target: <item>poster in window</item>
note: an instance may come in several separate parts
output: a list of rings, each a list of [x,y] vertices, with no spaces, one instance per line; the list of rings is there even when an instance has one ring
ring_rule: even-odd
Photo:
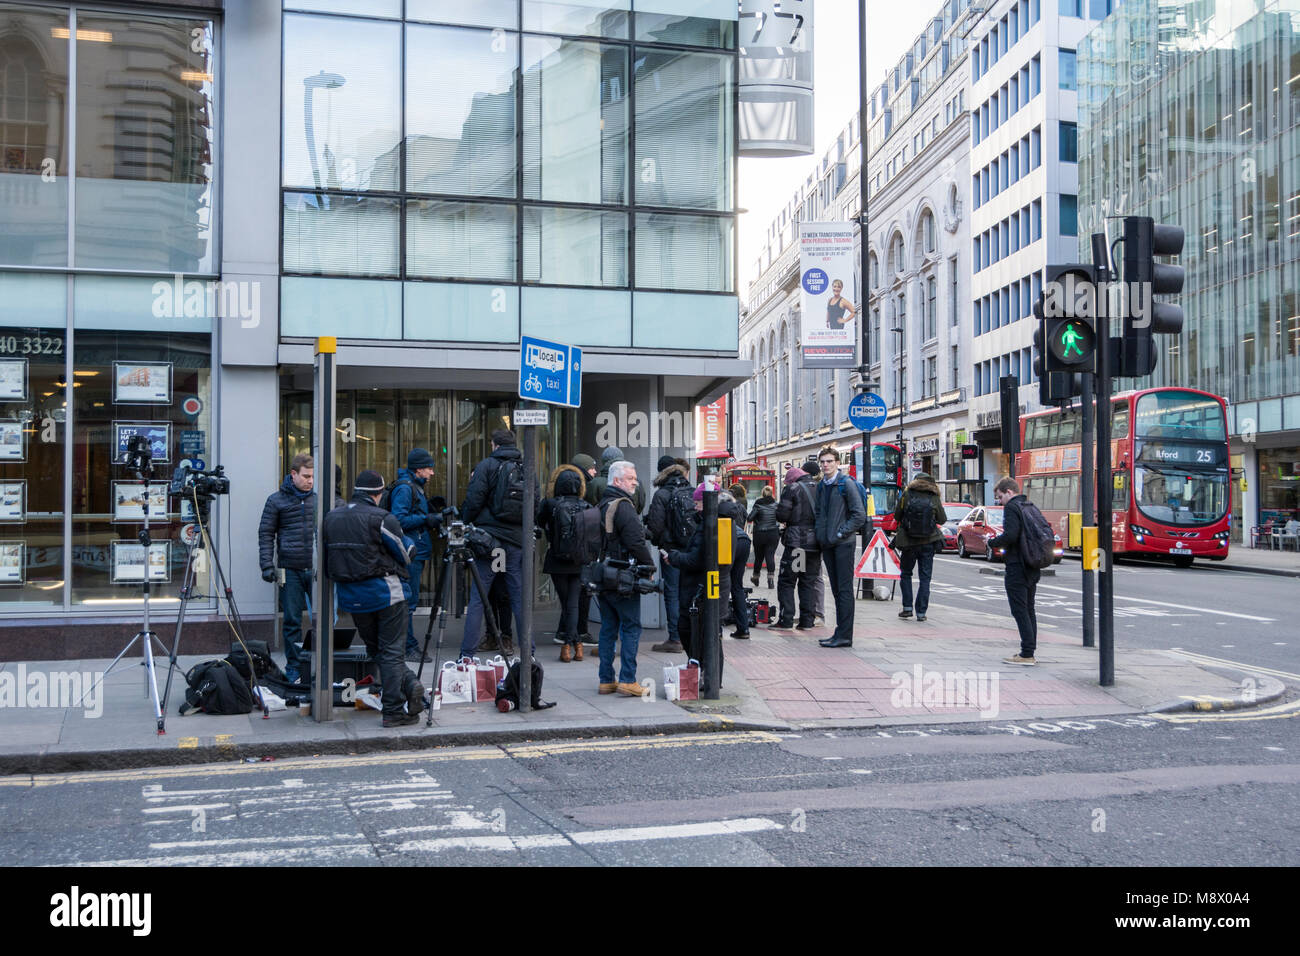
[[[25,422],[0,422],[0,461],[15,462],[25,462]]]
[[[114,362],[114,404],[171,404],[172,363],[138,363]]]
[[[0,482],[0,522],[25,522],[25,480]]]
[[[24,358],[0,359],[0,401],[27,401],[27,360]]]
[[[20,585],[24,584],[25,566],[25,543],[20,541],[0,541],[0,585]]]
[[[114,540],[112,544],[112,580],[117,583],[143,583],[147,565],[150,582],[165,582],[170,580],[170,542],[158,542],[151,544],[147,556],[143,545],[130,541]]]
[[[144,510],[145,482],[113,481],[113,522],[143,522],[145,518]],[[167,512],[169,483],[165,482],[150,482],[149,507],[149,521],[156,523],[166,522]]]
[[[149,438],[154,463],[170,461],[169,455],[171,431],[171,423],[159,422],[113,422],[113,430],[116,451],[113,463],[120,464],[125,463],[128,444],[131,437],[143,434]]]

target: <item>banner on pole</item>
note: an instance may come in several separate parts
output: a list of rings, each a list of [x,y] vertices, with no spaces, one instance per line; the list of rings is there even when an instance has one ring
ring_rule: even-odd
[[[858,320],[860,298],[854,250],[855,225],[850,222],[804,223],[799,224],[801,306],[800,338],[802,366],[808,368],[848,368],[857,366]]]

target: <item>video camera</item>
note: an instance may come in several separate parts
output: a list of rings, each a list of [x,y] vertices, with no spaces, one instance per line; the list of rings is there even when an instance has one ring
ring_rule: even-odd
[[[224,467],[220,465],[209,471],[194,470],[191,466],[185,465],[174,470],[169,494],[202,499],[209,499],[221,495],[230,494],[230,481],[224,472]]]
[[[583,584],[588,593],[615,592],[620,599],[630,597],[634,594],[648,594],[662,591],[662,582],[651,581],[655,571],[655,566],[637,564],[629,559],[606,558],[598,564],[600,572],[597,580],[589,580],[587,573],[583,573]]]

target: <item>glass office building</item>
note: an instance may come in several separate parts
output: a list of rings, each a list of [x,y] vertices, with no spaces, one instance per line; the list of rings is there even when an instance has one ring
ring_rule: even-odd
[[[1185,267],[1184,328],[1180,336],[1164,336],[1158,366],[1149,383],[1192,386],[1227,397],[1235,467],[1242,469],[1234,500],[1234,537],[1267,519],[1288,516],[1300,507],[1300,4],[1294,0],[1244,3],[1126,0],[1080,44],[1078,62],[1080,97],[1080,255],[1090,258],[1088,235],[1101,230],[1106,216],[1141,215],[1182,226],[1187,237],[1179,263]]]
[[[94,6],[5,3],[0,13],[0,625],[12,624],[0,658],[86,656],[115,652],[137,626],[142,576],[153,574],[162,617],[176,607],[194,517],[146,490],[120,459],[128,436],[145,433],[155,447],[157,482],[183,459],[226,465],[234,490],[215,510],[220,552],[246,618],[265,628],[276,609],[252,559],[262,505],[296,452],[310,448],[313,340],[322,334],[339,337],[339,430],[335,450],[348,476],[372,466],[391,479],[413,446],[428,447],[438,464],[431,492],[458,503],[492,430],[510,419],[523,334],[585,347],[584,406],[554,413],[541,438],[542,476],[580,450],[596,456],[599,416],[681,416],[749,375],[737,354],[735,227],[737,8],[734,0],[285,0],[185,0],[167,5],[125,2]],[[645,477],[661,452],[687,453],[689,432],[626,451]],[[199,632],[225,628],[213,599],[200,596],[188,611]],[[150,500],[154,555],[134,545],[146,499]],[[205,571],[195,592],[214,593]]]

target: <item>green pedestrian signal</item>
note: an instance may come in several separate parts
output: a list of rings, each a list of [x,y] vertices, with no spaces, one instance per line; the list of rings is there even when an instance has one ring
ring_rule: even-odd
[[[1054,358],[1063,365],[1074,366],[1088,364],[1094,360],[1096,337],[1092,324],[1086,319],[1072,318],[1048,324],[1054,326],[1053,333],[1050,337],[1049,348]]]

